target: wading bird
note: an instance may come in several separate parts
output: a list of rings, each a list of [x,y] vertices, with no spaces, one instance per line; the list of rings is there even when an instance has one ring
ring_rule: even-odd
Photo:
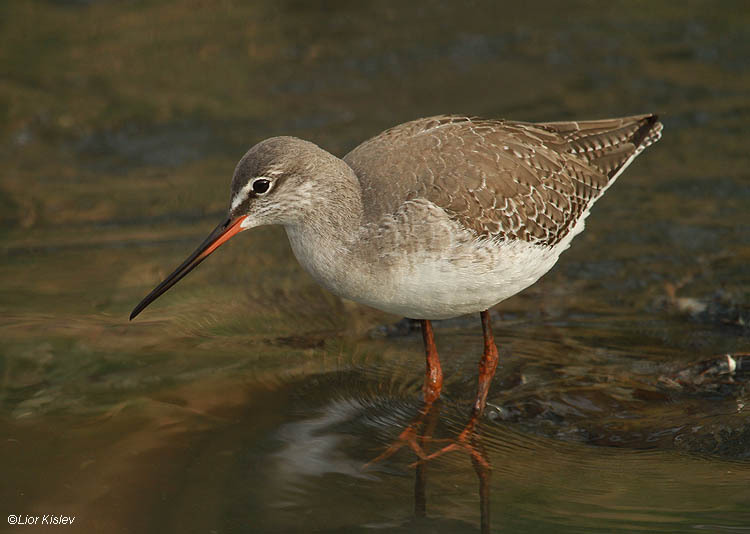
[[[292,137],[273,137],[255,145],[239,160],[232,181],[228,216],[184,262],[133,309],[131,320],[235,234],[260,225],[283,224],[296,258],[312,277],[334,294],[389,312],[420,320],[426,354],[426,373],[423,390],[427,406],[440,396],[443,376],[430,321],[480,311],[484,335],[484,351],[480,361],[478,387],[473,407],[473,420],[482,413],[499,356],[491,329],[489,308],[525,289],[550,270],[572,239],[584,229],[584,221],[594,203],[644,149],[660,139],[662,125],[653,114],[604,120],[536,123],[447,116],[424,118],[396,126],[361,144],[341,159],[310,142]]]

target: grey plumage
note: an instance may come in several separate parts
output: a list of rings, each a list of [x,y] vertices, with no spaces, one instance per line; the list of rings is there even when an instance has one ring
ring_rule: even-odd
[[[532,123],[448,116],[421,119],[396,126],[367,141],[341,159],[310,142],[291,137],[275,137],[258,143],[247,152],[235,168],[229,214],[200,247],[134,309],[131,319],[194,268],[232,235],[255,226],[283,224],[297,260],[317,281],[336,294],[389,312],[425,319],[446,318],[475,311],[481,311],[523,290],[549,271],[577,233],[581,232],[590,207],[636,156],[660,137],[661,125],[653,114],[595,121]]]
[[[296,259],[317,281],[334,293],[391,313],[422,319],[427,361],[424,395],[429,404],[439,397],[443,377],[429,321],[481,311],[485,348],[480,367],[479,385],[473,413],[477,417],[484,409],[487,392],[498,358],[487,309],[531,285],[552,268],[558,258],[582,228],[591,206],[642,150],[659,139],[662,126],[653,114],[598,121],[531,123],[448,116],[421,119],[396,126],[367,141],[341,159],[307,141],[290,137],[275,137],[258,143],[247,152],[235,168],[228,216],[189,257],[134,308],[131,319],[190,272],[223,243],[243,230],[269,224],[283,224]]]

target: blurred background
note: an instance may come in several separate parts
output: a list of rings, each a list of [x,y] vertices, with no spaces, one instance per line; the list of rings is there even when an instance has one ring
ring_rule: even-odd
[[[352,532],[371,531],[477,532],[482,514],[493,532],[750,531],[750,430],[745,353],[750,352],[750,150],[750,11],[746,2],[397,2],[13,0],[0,5],[0,530],[46,528],[7,526],[5,515],[75,514],[75,532]],[[339,156],[387,127],[423,116],[450,113],[535,121],[603,118],[649,112],[662,114],[664,139],[641,155],[593,210],[585,231],[541,282],[494,308],[501,360],[480,434],[493,474],[484,492],[466,453],[449,453],[420,472],[416,486],[426,498],[426,514],[415,513],[415,459],[407,449],[365,471],[361,466],[384,450],[419,411],[423,363],[421,336],[398,318],[336,298],[317,286],[295,262],[282,228],[260,228],[236,238],[130,324],[128,314],[136,303],[195,248],[226,212],[233,168],[246,149],[264,138],[284,134],[308,139]],[[482,344],[480,321],[473,317],[435,326],[447,379],[435,436],[449,439],[459,433],[468,416]]]

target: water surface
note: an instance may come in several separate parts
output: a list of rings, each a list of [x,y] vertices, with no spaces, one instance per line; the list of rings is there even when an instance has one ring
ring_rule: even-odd
[[[747,125],[750,120],[750,13],[743,2],[672,4],[575,2],[542,6],[444,3],[330,3],[324,10],[299,2],[85,2],[37,0],[3,4],[0,37],[0,232],[2,240],[0,271],[0,514],[75,514],[73,532],[478,532],[482,514],[496,532],[750,532],[750,434],[747,379],[750,345],[750,193]],[[130,324],[126,318],[133,306],[195,247],[224,215],[233,165],[250,145],[274,134],[307,138],[340,155],[388,126],[430,114],[457,113],[531,120],[595,118],[655,111],[663,113],[664,139],[641,156],[596,206],[583,233],[542,281],[492,310],[502,360],[477,437],[492,471],[478,474],[466,453],[453,451],[418,469],[408,448],[366,470],[363,465],[383,451],[421,411],[422,337],[399,318],[333,297],[315,284],[293,259],[282,228],[263,228],[240,235]],[[468,420],[482,341],[478,316],[435,325],[446,377],[445,396],[432,416],[431,452],[456,437]],[[730,374],[726,353],[740,365]]]

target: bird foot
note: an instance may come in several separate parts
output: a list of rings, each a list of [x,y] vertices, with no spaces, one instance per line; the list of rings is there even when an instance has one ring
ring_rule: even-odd
[[[490,465],[483,450],[481,448],[479,442],[479,436],[476,429],[479,413],[473,412],[469,421],[462,431],[452,442],[436,452],[423,456],[416,462],[410,464],[410,467],[414,467],[420,463],[430,461],[450,452],[463,450],[467,452],[474,464],[484,469],[489,469]]]
[[[363,468],[367,468],[392,456],[402,448],[408,446],[418,457],[417,461],[411,463],[408,467],[415,467],[453,451],[466,451],[477,469],[489,470],[490,466],[485,453],[480,443],[480,436],[477,430],[477,424],[481,413],[474,410],[467,424],[456,438],[449,439],[432,437],[439,410],[436,405],[427,405],[411,423],[400,433],[398,437],[384,452],[365,464]],[[445,443],[449,443],[433,453],[428,453],[425,449],[426,443]],[[421,436],[417,431],[424,425],[424,432]]]
[[[405,429],[401,432],[396,440],[382,453],[372,460],[366,463],[364,467],[367,468],[377,463],[390,457],[402,448],[407,446],[421,459],[426,459],[428,455],[423,446],[426,442],[434,440],[431,436],[439,415],[439,402],[426,402],[418,414]],[[424,427],[422,436],[417,432]]]
[[[417,428],[422,423],[420,422],[410,424],[386,450],[375,458],[365,464],[365,469],[375,464],[390,457],[406,445],[421,459],[427,458],[427,454],[417,440],[423,439],[423,437],[419,437],[417,433]]]

